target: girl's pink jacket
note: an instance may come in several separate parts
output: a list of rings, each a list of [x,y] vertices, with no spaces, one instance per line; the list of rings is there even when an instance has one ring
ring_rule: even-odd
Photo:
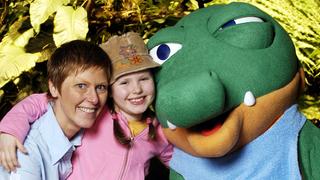
[[[171,159],[173,148],[166,139],[163,134],[160,126],[157,121],[155,124],[156,126],[157,136],[156,141],[148,140],[148,128],[144,129],[139,135],[134,138],[132,146],[129,148],[119,144],[115,138],[113,132],[113,122],[109,110],[105,107],[100,116],[92,128],[85,130],[82,141],[82,145],[78,147],[73,155],[73,171],[68,179],[81,180],[93,179],[98,180],[124,180],[128,179],[133,180],[143,180],[148,172],[150,158],[155,156],[159,157],[162,162],[168,166],[169,160]],[[26,136],[30,126],[29,124],[42,115],[47,110],[47,99],[45,94],[34,94],[19,103],[10,111],[6,115],[1,122],[0,127],[0,131],[14,135],[22,142]],[[127,136],[130,133],[127,122],[124,117],[119,114],[119,122],[123,129],[126,130]]]

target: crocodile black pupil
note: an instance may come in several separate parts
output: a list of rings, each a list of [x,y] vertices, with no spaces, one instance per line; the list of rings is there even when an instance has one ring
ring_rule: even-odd
[[[231,20],[229,21],[222,26],[222,28],[225,28],[236,24],[237,23],[233,20]]]
[[[169,57],[170,53],[170,48],[169,46],[165,44],[161,44],[158,48],[157,51],[157,55],[160,60],[165,60]]]

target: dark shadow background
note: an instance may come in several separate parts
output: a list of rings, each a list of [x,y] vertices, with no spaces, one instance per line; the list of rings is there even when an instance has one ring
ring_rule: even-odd
[[[156,158],[152,158],[151,161],[150,165],[149,172],[148,176],[146,176],[145,180],[169,180],[169,169],[161,163],[161,161]]]

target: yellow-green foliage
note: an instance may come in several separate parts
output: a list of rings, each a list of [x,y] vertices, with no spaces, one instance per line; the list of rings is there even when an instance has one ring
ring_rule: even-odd
[[[320,96],[315,96],[305,95],[301,97],[300,102],[300,109],[307,118],[312,120],[315,121],[317,120],[319,124],[320,118]]]
[[[71,6],[64,6],[70,1],[66,0],[53,1],[49,0],[34,0],[30,5],[30,22],[32,27],[22,33],[18,31],[27,20],[29,16],[21,17],[12,24],[0,43],[0,88],[10,81],[15,79],[23,72],[29,70],[36,65],[36,62],[41,62],[41,56],[46,48],[43,46],[39,52],[33,53],[26,52],[25,47],[29,42],[29,40],[37,35],[40,31],[40,25],[50,18],[54,18],[54,31],[52,35],[53,37],[55,46],[59,47],[62,43],[77,39],[85,39],[88,31],[87,11],[82,7],[75,9]]]

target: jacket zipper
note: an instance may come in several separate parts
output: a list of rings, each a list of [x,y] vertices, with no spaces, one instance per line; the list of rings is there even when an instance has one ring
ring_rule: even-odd
[[[127,166],[128,156],[130,150],[130,146],[129,146],[126,152],[123,165],[121,171],[120,170],[120,175],[119,180],[122,180],[124,175],[125,170]]]
[[[129,155],[130,150],[133,145],[134,142],[136,138],[138,138],[140,135],[141,137],[144,132],[143,131],[147,131],[145,130],[149,128],[145,128],[139,135],[135,137],[134,138],[133,133],[127,123],[125,123],[130,132],[130,145],[129,143],[128,148],[125,155],[124,164],[123,162],[124,166],[122,166],[122,168],[120,172],[119,180],[122,180],[125,173],[126,168],[127,166]]]

